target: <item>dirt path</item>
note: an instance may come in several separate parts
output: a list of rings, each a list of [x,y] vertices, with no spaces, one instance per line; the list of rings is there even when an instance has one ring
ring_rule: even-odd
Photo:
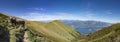
[[[24,36],[23,42],[30,42],[28,36],[27,31],[26,33],[25,31]]]

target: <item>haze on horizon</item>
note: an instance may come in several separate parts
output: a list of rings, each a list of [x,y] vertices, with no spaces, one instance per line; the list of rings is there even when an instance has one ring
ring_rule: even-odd
[[[120,17],[120,0],[0,0],[0,12],[3,13],[10,15],[17,16],[25,19],[32,20],[40,21],[47,20],[92,20],[101,21],[113,23],[120,22],[119,15]]]

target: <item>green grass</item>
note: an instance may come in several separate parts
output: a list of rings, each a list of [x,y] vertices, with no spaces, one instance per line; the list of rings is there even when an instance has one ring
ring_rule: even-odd
[[[111,32],[99,38],[95,39],[94,39],[88,42],[92,42],[96,41],[101,40],[115,33],[115,31],[111,31]]]
[[[18,29],[14,29],[10,30],[10,42],[16,42],[20,41],[23,37],[23,32],[19,32],[23,29],[19,28],[16,28]]]
[[[27,24],[28,29],[34,33],[35,33],[41,36],[46,37],[51,40],[55,41],[56,42],[69,42],[75,39],[77,38],[75,37],[79,37],[80,34],[78,33],[77,32],[75,29],[71,28],[66,25],[65,25],[59,21],[55,21],[48,23],[42,23],[38,22],[40,23],[34,21],[34,22],[29,21]],[[40,24],[45,24],[43,25]]]
[[[22,29],[18,27],[17,29],[14,29],[14,27],[11,25],[9,16],[2,14],[2,13],[0,13],[0,28],[1,30],[0,30],[1,33],[0,35],[4,34],[9,33],[9,34],[7,34],[9,37],[6,38],[10,39],[10,41],[9,42],[17,42],[17,41],[20,41],[21,38],[22,38],[23,33],[22,32],[20,32]],[[3,35],[4,38],[6,35]],[[2,32],[1,31],[2,31]],[[10,38],[9,38],[10,37]],[[5,39],[4,40],[5,40]]]
[[[107,27],[94,33],[90,34],[89,34],[87,39],[91,42],[115,42],[117,40],[114,40],[118,34],[119,36],[120,34],[118,31],[120,31],[120,23],[115,24],[111,25],[113,26]]]

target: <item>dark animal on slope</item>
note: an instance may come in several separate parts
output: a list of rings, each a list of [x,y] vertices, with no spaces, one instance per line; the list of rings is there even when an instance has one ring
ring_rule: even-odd
[[[13,26],[16,26],[17,22],[16,23],[16,18],[10,18],[10,21]]]
[[[11,24],[15,27],[18,25],[23,27],[24,29],[25,27],[25,21],[23,20],[18,20],[15,18],[10,18],[10,20]]]
[[[25,21],[21,20],[15,22],[18,23],[16,24],[23,26],[21,27],[25,28]]]

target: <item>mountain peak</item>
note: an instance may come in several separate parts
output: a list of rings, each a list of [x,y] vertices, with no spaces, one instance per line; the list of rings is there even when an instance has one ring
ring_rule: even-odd
[[[55,20],[52,22],[60,22],[60,20]]]

